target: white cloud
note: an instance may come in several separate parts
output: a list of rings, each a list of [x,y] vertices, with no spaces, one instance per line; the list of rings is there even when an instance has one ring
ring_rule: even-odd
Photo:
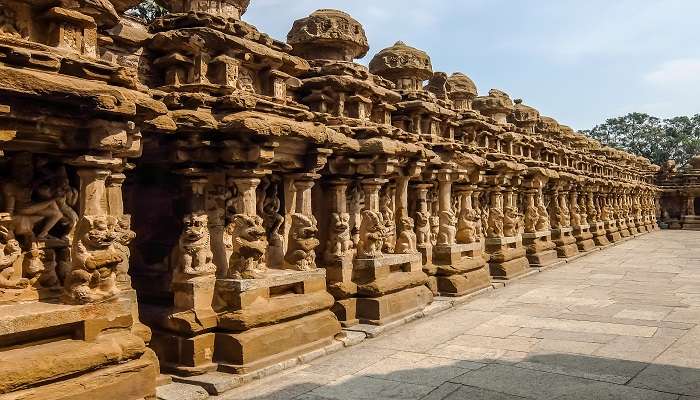
[[[667,61],[663,63],[643,77],[645,81],[656,86],[668,89],[678,89],[691,90],[692,87],[700,86],[700,58],[684,58]]]

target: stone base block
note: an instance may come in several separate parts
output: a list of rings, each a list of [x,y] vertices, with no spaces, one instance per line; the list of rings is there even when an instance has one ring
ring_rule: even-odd
[[[550,251],[541,252],[533,254],[528,254],[527,257],[531,267],[545,267],[553,264],[559,262],[559,258],[556,250],[548,250]]]
[[[590,251],[596,247],[596,245],[593,239],[587,239],[589,240],[577,241],[578,250],[582,252],[586,252]]]
[[[197,375],[205,373],[216,369],[213,359],[215,339],[215,333],[205,333],[192,337],[182,337],[172,333],[159,331],[154,331],[150,346],[155,352],[160,360],[161,368],[165,371],[184,376]]]
[[[633,236],[632,235],[629,230],[630,229],[625,228],[620,230],[620,234],[622,238],[627,238],[631,236]]]
[[[576,243],[570,243],[572,244],[557,246],[556,251],[559,258],[569,258],[574,256],[578,254],[578,247]]]
[[[433,296],[430,290],[425,285],[419,286],[384,295],[379,297],[369,298],[357,298],[357,316],[361,323],[365,324],[380,325],[386,324],[422,310],[424,307],[432,302]]]
[[[220,371],[244,374],[264,368],[268,366],[329,345],[337,334],[341,332],[341,327],[335,315],[328,310],[293,320],[268,326],[255,328],[239,333],[231,333],[217,332],[215,338],[214,361],[218,363]]]
[[[523,257],[509,260],[511,261],[499,262],[493,262],[489,264],[491,276],[498,279],[503,279],[505,280],[514,279],[530,271],[529,262],[527,258],[524,255]]]
[[[608,238],[609,243],[616,243],[622,240],[622,237],[619,231],[614,231],[616,232],[611,232],[606,234],[607,240]]]
[[[355,325],[359,323],[359,319],[357,317],[357,298],[349,298],[347,299],[337,300],[331,308],[331,310],[336,316],[344,328],[350,327]]]
[[[438,292],[441,296],[454,297],[458,297],[474,293],[491,285],[491,277],[488,269],[485,264],[482,267],[463,274],[447,276],[437,276],[437,288]]]
[[[77,376],[70,376],[64,379],[50,379],[47,384],[0,395],[0,400],[132,400],[155,399],[156,393],[155,383],[159,373],[157,360],[153,353],[148,351],[138,359],[104,368]],[[4,368],[0,368],[4,373],[8,366],[4,366]],[[65,358],[68,354],[58,354]]]

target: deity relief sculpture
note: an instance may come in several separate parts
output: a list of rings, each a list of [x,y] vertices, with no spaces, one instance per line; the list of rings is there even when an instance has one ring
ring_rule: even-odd
[[[11,231],[4,226],[0,226],[0,289],[15,289],[26,288],[29,284],[29,280],[21,276],[21,274],[17,274],[15,267],[17,260],[22,256],[22,250],[18,241],[12,235]]]
[[[179,240],[177,250],[174,259],[176,271],[174,275],[177,280],[187,280],[191,278],[215,274],[217,269],[213,261],[213,254],[211,250],[211,245],[210,234],[208,224],[208,216],[205,214],[189,214],[183,220],[184,228]],[[123,231],[120,236],[124,235]]]
[[[397,254],[413,254],[417,252],[417,236],[414,230],[414,221],[402,207],[399,211],[398,235],[396,243],[396,248],[395,250]]]
[[[477,211],[470,208],[465,208],[461,210],[458,223],[458,227],[456,235],[456,242],[468,244],[478,241],[480,228],[477,224]]]
[[[503,234],[507,237],[514,237],[518,235],[520,228],[521,215],[518,211],[516,207],[511,206],[507,206],[505,209],[503,221]]]
[[[256,279],[264,277],[267,267],[264,261],[268,245],[267,236],[263,224],[262,218],[256,215],[252,216],[244,214],[236,214],[233,218],[231,223],[226,227],[226,233],[232,237],[231,241],[232,245],[232,253],[229,260],[229,276],[233,279]]]
[[[85,216],[80,220],[76,229],[72,250],[73,263],[72,270],[66,278],[64,300],[71,303],[84,304],[104,300],[115,296],[119,291],[116,285],[116,267],[123,261],[123,257],[115,246],[117,236],[113,229],[114,223],[110,220],[115,217],[101,215],[97,216]]]
[[[122,254],[123,260],[116,268],[117,280],[119,282],[128,282],[129,261],[131,253],[129,246],[136,237],[136,233],[131,230],[131,215],[122,215],[117,220],[115,229],[117,234],[117,239],[115,243],[115,248]]]
[[[382,254],[383,243],[385,239],[385,226],[381,214],[378,212],[370,210],[364,210],[362,214],[362,221],[360,227],[360,240],[358,244],[358,257],[367,258],[373,258],[380,257]]]
[[[504,237],[504,215],[503,210],[499,207],[492,207],[489,212],[488,220],[487,237],[494,238]]]
[[[440,221],[439,232],[437,241],[437,245],[449,246],[455,244],[456,240],[457,224],[457,219],[455,213],[451,210],[445,210],[440,212]]]
[[[329,234],[325,251],[325,258],[328,260],[338,259],[344,257],[353,247],[350,229],[350,215],[347,213],[332,213],[330,217],[329,230]]]
[[[320,245],[320,241],[316,237],[318,233],[317,222],[313,215],[309,216],[299,213],[295,213],[291,215],[292,222],[290,230],[291,235],[289,240],[287,253],[284,258],[285,264],[285,268],[300,271],[308,271],[316,269],[315,256],[316,258],[315,249]]]
[[[393,191],[390,187],[381,198],[381,202],[380,209],[385,226],[386,233],[382,251],[386,253],[394,253],[394,248],[396,232],[396,228],[394,218],[393,201],[392,203],[393,195]]]

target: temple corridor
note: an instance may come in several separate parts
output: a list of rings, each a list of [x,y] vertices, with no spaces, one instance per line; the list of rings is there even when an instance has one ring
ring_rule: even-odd
[[[696,399],[700,391],[700,301],[700,232],[666,230],[654,232],[593,254],[558,268],[545,271],[512,283],[441,314],[406,325],[379,337],[249,385],[228,392],[219,399],[311,399],[522,399]]]

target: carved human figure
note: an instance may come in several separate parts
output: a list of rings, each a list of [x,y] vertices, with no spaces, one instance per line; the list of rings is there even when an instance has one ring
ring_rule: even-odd
[[[395,250],[397,254],[413,254],[417,252],[417,236],[414,230],[414,221],[408,214],[406,210],[402,208],[399,212],[398,235],[396,243],[396,248]]]
[[[285,268],[301,271],[308,271],[316,269],[315,256],[315,249],[320,245],[320,241],[316,237],[318,233],[317,222],[313,215],[309,216],[299,213],[295,213],[291,215],[292,221],[290,231],[290,236],[287,253],[285,255],[284,260]]]
[[[372,210],[364,210],[362,214],[362,221],[360,227],[360,240],[358,244],[358,257],[373,258],[380,257],[382,254],[382,250],[386,232],[384,222],[380,213]]]
[[[350,231],[350,215],[347,213],[339,213],[332,213],[330,217],[328,238],[325,250],[325,255],[326,259],[331,260],[344,257],[352,248],[353,244]]]
[[[395,219],[392,199],[393,199],[394,190],[388,187],[384,194],[380,199],[381,202],[380,209],[385,226],[385,239],[383,243],[383,252],[388,253],[393,253],[394,249],[396,232]]]
[[[0,225],[0,288],[11,289],[26,288],[29,284],[29,280],[16,273],[15,264],[22,254],[22,250],[18,241],[12,235],[9,229]]]
[[[281,208],[281,201],[278,194],[278,186],[274,184],[271,187],[271,191],[264,199],[262,207],[262,212],[264,216],[265,226],[268,232],[268,239],[271,245],[280,245],[283,239],[282,235],[280,231],[282,226],[284,223],[284,217],[279,212]]]
[[[11,159],[11,176],[2,186],[2,192],[4,207],[4,211],[10,214],[14,221],[14,235],[33,238],[35,228],[41,224],[41,228],[36,236],[40,239],[48,238],[50,230],[64,217],[55,196],[36,201],[34,199],[34,168],[32,155],[28,153],[20,153]],[[48,186],[42,186],[42,190],[39,195],[48,196]]]
[[[581,219],[580,208],[578,204],[574,203],[573,203],[570,209],[570,221],[571,225],[576,226],[580,226],[581,224]]]
[[[503,232],[504,236],[509,237],[513,237],[518,235],[519,231],[520,224],[521,214],[519,214],[517,208],[513,206],[506,206],[505,208],[503,220]]]
[[[457,232],[456,235],[456,242],[468,244],[478,241],[479,229],[481,228],[477,224],[478,213],[474,209],[468,208],[463,208],[460,213]]]
[[[112,297],[120,291],[116,285],[115,272],[117,265],[123,261],[123,257],[114,245],[117,237],[113,229],[114,223],[109,216],[100,215],[98,216],[84,216],[78,223],[72,248],[72,255],[73,259],[72,270],[66,279],[65,288],[65,298],[67,302],[83,304],[99,301]]]
[[[229,276],[234,279],[256,279],[264,277],[267,269],[264,260],[268,245],[262,218],[256,215],[252,216],[244,214],[236,214],[232,219],[231,223],[227,225],[226,230],[227,234],[231,235],[232,251],[229,261]]]
[[[545,231],[551,229],[550,218],[546,205],[544,203],[543,199],[540,199],[537,206],[538,218],[536,228],[537,231]]]

